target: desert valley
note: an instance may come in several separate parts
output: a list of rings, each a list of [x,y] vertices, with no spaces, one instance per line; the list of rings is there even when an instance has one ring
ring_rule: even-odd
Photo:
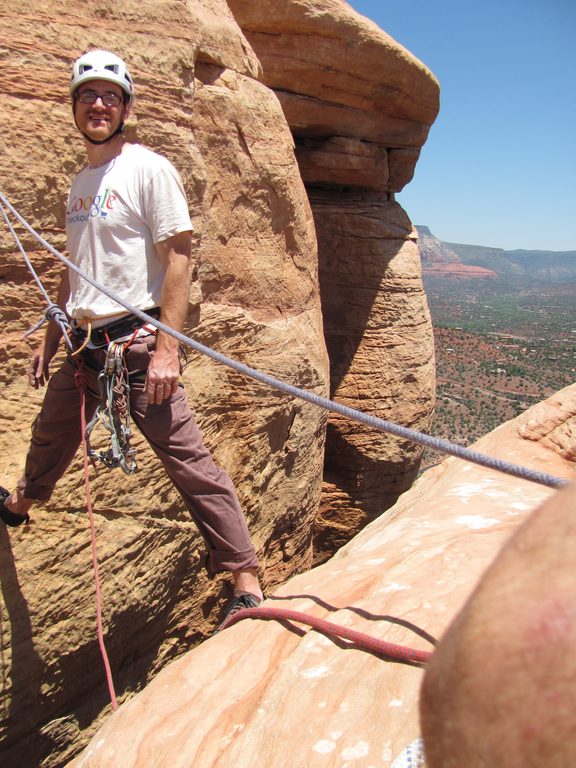
[[[550,252],[508,251],[441,242],[425,227],[418,227],[425,287],[433,320],[437,371],[436,408],[432,433],[463,445],[468,445],[529,407],[574,382],[576,378],[576,252]],[[424,468],[440,460],[437,455],[427,451],[423,463]]]

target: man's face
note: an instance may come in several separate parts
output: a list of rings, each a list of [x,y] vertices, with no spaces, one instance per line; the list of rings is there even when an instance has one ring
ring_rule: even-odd
[[[91,138],[98,141],[105,139],[113,133],[128,114],[128,108],[124,106],[124,97],[122,89],[117,85],[104,80],[94,80],[81,84],[75,93],[75,114],[77,124],[80,130]]]

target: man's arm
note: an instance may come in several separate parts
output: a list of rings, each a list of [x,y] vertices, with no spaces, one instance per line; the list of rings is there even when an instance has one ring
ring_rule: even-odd
[[[49,378],[49,364],[57,352],[62,334],[61,326],[53,320],[50,320],[47,327],[43,341],[34,353],[31,359],[28,370],[28,379],[30,385],[37,389],[45,384]],[[65,312],[70,290],[68,269],[66,268],[62,271],[56,304]]]
[[[162,292],[161,321],[177,331],[182,331],[188,310],[191,273],[191,232],[182,232],[155,245],[159,257],[166,266],[166,273]],[[148,371],[146,389],[149,402],[159,404],[177,391],[180,372],[179,355],[179,342],[168,334],[158,331],[156,346]]]

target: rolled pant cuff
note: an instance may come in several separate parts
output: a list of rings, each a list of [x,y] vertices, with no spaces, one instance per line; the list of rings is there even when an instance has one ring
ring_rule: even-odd
[[[208,557],[206,565],[209,577],[213,577],[216,574],[225,571],[231,572],[249,569],[258,569],[259,565],[259,561],[254,549],[251,549],[239,552],[231,552],[227,551],[211,550]]]
[[[19,493],[26,499],[37,501],[47,501],[50,499],[54,489],[51,487],[43,486],[27,482],[25,478],[18,481],[17,486]]]

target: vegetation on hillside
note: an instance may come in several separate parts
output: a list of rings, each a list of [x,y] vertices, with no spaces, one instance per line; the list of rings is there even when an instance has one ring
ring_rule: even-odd
[[[483,435],[576,380],[576,284],[532,286],[500,281],[485,284],[479,281],[460,283],[453,281],[428,279],[425,283],[434,327],[437,374],[437,401],[432,433],[461,445],[469,445]],[[442,458],[433,452],[427,450],[422,467],[428,466]]]

